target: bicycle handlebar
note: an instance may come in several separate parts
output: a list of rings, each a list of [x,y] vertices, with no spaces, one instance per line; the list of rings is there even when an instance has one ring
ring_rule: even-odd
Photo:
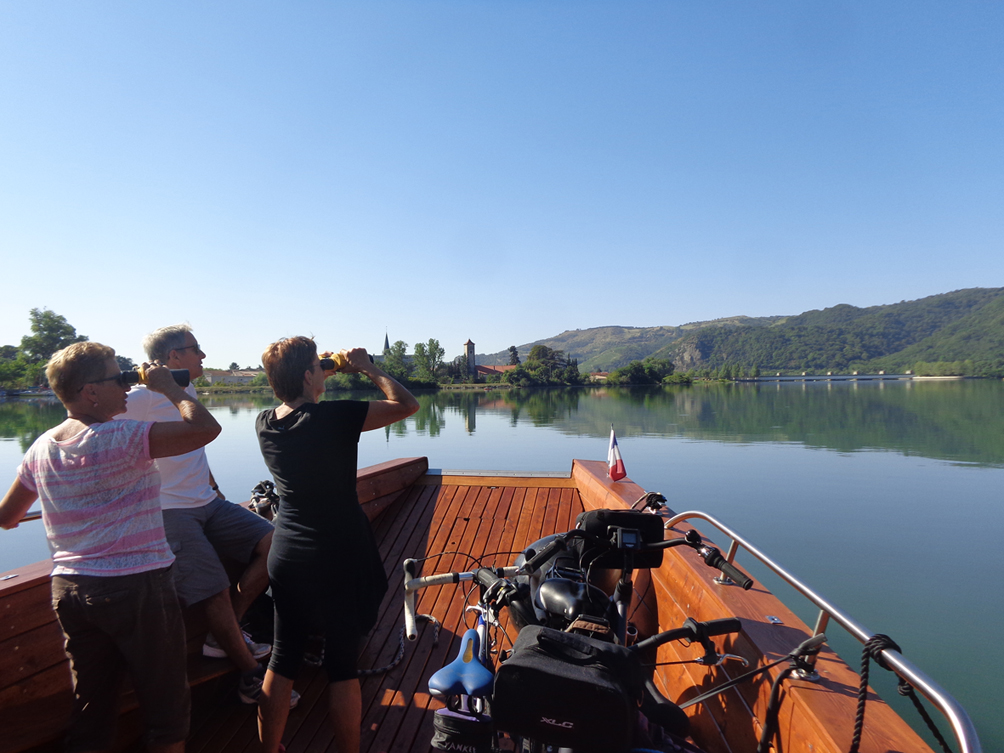
[[[644,651],[674,640],[688,640],[694,642],[701,642],[711,637],[741,632],[741,621],[736,618],[724,618],[703,622],[698,622],[689,617],[682,627],[671,629],[657,634],[635,644],[630,648],[634,651]]]
[[[704,545],[700,535],[691,529],[683,538],[669,539],[658,542],[642,543],[636,550],[641,552],[665,549],[685,545],[695,549],[708,566],[718,569],[744,590],[749,590],[755,582],[726,559],[717,548]],[[547,561],[568,547],[566,543],[570,538],[583,538],[599,544],[605,544],[613,549],[610,541],[578,529],[574,529],[557,536],[523,564],[519,572],[523,574],[533,574]]]
[[[404,581],[405,599],[405,633],[409,640],[417,640],[417,634],[415,600],[415,592],[424,587],[437,585],[454,584],[476,580],[486,588],[500,580],[516,574],[518,569],[514,567],[509,567],[493,569],[489,568],[480,568],[474,571],[458,572],[450,572],[420,577],[415,577],[417,560],[409,558],[404,561],[403,566],[405,577]]]

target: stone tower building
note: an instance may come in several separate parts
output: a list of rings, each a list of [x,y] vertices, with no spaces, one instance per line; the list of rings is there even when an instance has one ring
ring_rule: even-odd
[[[468,371],[472,376],[477,374],[475,359],[475,345],[470,339],[464,343],[465,353],[467,360]]]

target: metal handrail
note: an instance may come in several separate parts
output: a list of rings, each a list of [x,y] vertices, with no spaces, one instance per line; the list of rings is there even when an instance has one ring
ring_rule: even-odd
[[[740,545],[777,575],[821,610],[813,634],[822,633],[830,620],[835,620],[860,642],[864,644],[873,637],[873,633],[832,604],[731,529],[713,517],[701,511],[689,511],[673,515],[666,521],[665,528],[671,528],[681,522],[693,519],[700,519],[710,523],[732,539],[726,558],[731,564]],[[982,748],[972,721],[962,706],[946,691],[898,652],[889,648],[882,650],[882,656],[897,675],[911,683],[950,723],[959,745],[960,753],[982,753]]]

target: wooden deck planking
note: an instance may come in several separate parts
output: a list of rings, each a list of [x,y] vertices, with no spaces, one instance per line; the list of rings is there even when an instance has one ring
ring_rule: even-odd
[[[583,508],[630,506],[643,491],[633,482],[610,483],[602,463],[575,461],[571,479],[421,475],[411,486],[395,491],[374,484],[369,493],[382,512],[371,521],[390,586],[379,610],[378,623],[364,644],[360,667],[386,666],[397,653],[403,616],[402,560],[443,553],[420,564],[419,574],[471,569],[478,563],[495,566],[512,563],[514,555],[544,535],[569,529]],[[427,693],[428,677],[455,657],[462,633],[474,620],[464,615],[472,583],[431,588],[419,593],[417,611],[431,613],[444,624],[438,643],[432,644],[432,626],[420,621],[418,641],[406,643],[402,662],[388,673],[362,678],[363,708],[362,750],[368,753],[430,753],[434,712],[442,704]],[[667,551],[667,561],[659,571],[637,571],[631,616],[643,633],[650,632],[645,624],[679,624],[687,615],[703,620],[731,614],[743,619],[744,633],[727,640],[722,649],[762,662],[785,652],[808,628],[758,587],[749,593],[710,584],[713,574],[688,549]],[[845,706],[856,690],[855,675],[826,649],[820,656],[819,667],[825,679],[818,685],[789,681],[781,711],[782,749],[790,753],[845,750],[849,731]],[[193,692],[193,724],[188,753],[258,753],[255,707],[240,704],[236,696],[237,676],[203,677]],[[764,678],[702,705],[692,719],[709,753],[729,753],[754,747],[761,728],[753,709],[763,709],[770,682]],[[327,680],[322,669],[305,665],[295,685],[303,700],[289,717],[283,740],[289,753],[335,753],[327,717]],[[0,684],[0,695],[21,691],[22,674],[38,678],[60,668],[40,661],[31,630],[43,637],[52,626],[23,623],[20,613],[7,620],[8,634],[0,634],[0,645],[14,646],[20,661]],[[872,753],[890,750],[931,753],[886,707],[871,705],[861,751]],[[660,667],[655,680],[667,696],[679,702],[741,670],[738,665],[709,669],[688,663]],[[670,644],[659,650],[663,663],[695,658],[701,647]],[[39,585],[27,579],[2,585],[14,599],[7,602],[8,611]],[[114,750],[138,753],[141,749],[127,733]],[[401,474],[413,474],[423,458],[396,462]],[[783,628],[761,624],[764,611],[783,616]],[[135,710],[123,718],[119,731],[132,726],[138,735],[140,723]],[[639,605],[646,592],[654,596],[655,610]],[[34,753],[54,753],[56,742]],[[838,697],[815,698],[823,689]],[[501,634],[498,650],[510,647]]]

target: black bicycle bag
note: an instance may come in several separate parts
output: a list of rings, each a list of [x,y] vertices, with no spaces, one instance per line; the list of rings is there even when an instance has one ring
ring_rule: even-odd
[[[637,655],[622,646],[531,624],[520,631],[511,656],[497,670],[492,701],[492,712],[497,729],[522,737],[587,753],[622,753],[630,747],[644,687],[643,673]]]
[[[433,749],[447,753],[491,753],[493,749],[493,735],[492,718],[483,715],[477,716],[451,711],[445,708],[437,710],[434,716],[434,734],[431,744]]]

